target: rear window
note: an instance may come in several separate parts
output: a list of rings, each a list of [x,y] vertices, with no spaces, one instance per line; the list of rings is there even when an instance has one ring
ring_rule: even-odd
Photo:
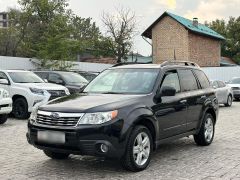
[[[194,70],[194,72],[196,75],[199,81],[202,88],[203,89],[209,88],[210,87],[210,83],[207,77],[204,72],[203,72],[199,70]]]
[[[190,70],[179,70],[179,75],[181,86],[181,88],[183,92],[197,90],[198,88],[197,82],[194,76],[192,71]]]

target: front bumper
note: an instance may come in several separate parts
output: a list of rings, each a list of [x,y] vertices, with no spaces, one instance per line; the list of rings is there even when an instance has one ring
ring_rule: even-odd
[[[240,98],[240,90],[233,90],[233,94],[234,98]]]
[[[10,98],[4,98],[0,100],[0,114],[7,114],[11,113],[12,109],[12,99]]]
[[[124,139],[121,138],[121,129],[123,121],[119,121],[113,124],[105,125],[100,125],[92,127],[88,126],[73,128],[64,129],[60,128],[55,128],[36,126],[28,123],[28,129],[27,138],[28,142],[37,148],[43,150],[49,150],[55,152],[66,153],[80,155],[84,155],[99,156],[113,158],[121,158],[125,152],[126,142],[126,138]],[[38,141],[37,135],[38,131],[58,131],[64,132],[65,136],[65,144],[43,143]],[[100,149],[101,144],[107,145],[108,151],[104,153]]]

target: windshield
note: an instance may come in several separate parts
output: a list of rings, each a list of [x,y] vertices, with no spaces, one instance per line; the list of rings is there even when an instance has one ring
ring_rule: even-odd
[[[232,79],[229,83],[230,84],[240,84],[240,78],[236,78]]]
[[[157,69],[111,69],[103,72],[99,75],[85,88],[84,92],[99,93],[106,93],[113,94],[117,93],[122,94],[146,94],[150,93],[153,89],[159,70]]]
[[[9,74],[13,82],[18,83],[44,83],[44,81],[42,79],[32,72],[25,71],[25,72],[23,71],[21,72],[9,72]]]
[[[65,72],[61,73],[61,74],[65,81],[69,84],[75,84],[84,83],[88,83],[88,82],[85,78],[80,75],[76,73],[66,72]]]

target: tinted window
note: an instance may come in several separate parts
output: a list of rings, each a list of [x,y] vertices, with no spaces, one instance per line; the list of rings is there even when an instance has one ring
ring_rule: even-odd
[[[43,79],[47,79],[48,75],[48,73],[46,72],[35,72],[35,74],[36,74]]]
[[[210,84],[208,79],[204,72],[203,72],[199,70],[194,70],[195,73],[201,85],[202,89],[205,89],[210,87]]]
[[[1,72],[0,73],[0,79],[4,79],[8,80],[8,79],[5,73]]]
[[[167,72],[164,76],[164,77],[161,87],[167,86],[172,87],[176,89],[176,92],[180,92],[180,85],[178,75],[176,71],[170,71],[172,72]]]
[[[186,92],[184,91],[188,91],[197,90],[198,88],[197,82],[191,70],[179,70],[179,74],[182,90],[182,91]]]
[[[49,80],[48,78],[49,82],[59,83],[57,82],[62,81],[62,77],[61,79],[60,75],[54,73],[50,73],[49,76]]]
[[[240,78],[234,78],[228,83],[231,84],[240,84]]]

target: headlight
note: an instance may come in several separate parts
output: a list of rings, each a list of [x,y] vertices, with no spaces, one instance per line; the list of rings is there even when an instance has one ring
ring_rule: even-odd
[[[82,118],[81,117],[78,123],[79,124],[102,124],[106,122],[110,121],[117,117],[118,112],[116,109],[115,111],[105,112],[90,113],[86,113]]]
[[[4,90],[3,89],[2,96],[4,98],[9,98],[10,97],[8,91]]]
[[[66,95],[70,95],[69,89],[67,87],[65,90]]]
[[[40,95],[44,95],[44,90],[35,88],[28,88],[30,89],[32,93]]]
[[[30,116],[30,119],[29,119],[31,123],[35,123],[36,122],[38,109],[37,108],[33,108],[32,112]]]

